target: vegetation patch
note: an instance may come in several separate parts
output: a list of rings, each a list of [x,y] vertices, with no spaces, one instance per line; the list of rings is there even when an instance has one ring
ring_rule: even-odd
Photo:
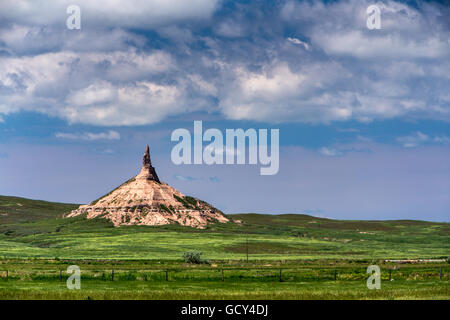
[[[159,205],[159,206],[162,211],[165,211],[171,214],[172,212],[171,210],[164,205],[162,204]]]
[[[182,198],[174,194],[174,198],[184,206],[185,208],[190,209],[195,209],[195,203],[194,206],[189,203],[189,202]]]
[[[183,254],[183,259],[186,263],[195,264],[207,264],[210,263],[206,260],[202,259],[202,252],[200,251],[188,251]]]
[[[320,248],[312,246],[306,246],[294,247],[286,244],[273,242],[249,242],[248,245],[244,242],[244,243],[237,244],[225,247],[224,250],[227,252],[246,254],[248,249],[249,254],[274,254],[278,255],[289,254],[320,254],[321,251]]]

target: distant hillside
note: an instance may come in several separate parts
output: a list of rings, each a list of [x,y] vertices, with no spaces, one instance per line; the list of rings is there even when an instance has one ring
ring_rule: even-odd
[[[51,218],[61,218],[63,214],[75,209],[80,205],[74,204],[58,203],[39,200],[32,200],[20,197],[0,196],[0,224],[5,224],[21,222],[27,222]]]
[[[304,227],[337,230],[356,230],[389,231],[401,226],[425,226],[434,224],[438,225],[443,223],[439,223],[416,220],[338,220],[316,217],[304,214],[270,214],[243,213],[228,215],[236,220],[241,220],[246,225],[260,225],[276,227]],[[81,205],[77,204],[71,204],[28,199],[27,198],[8,196],[0,196],[0,224],[8,224],[37,221],[42,219],[57,218],[61,218],[64,214],[76,209]]]
[[[82,215],[63,219],[64,214],[76,209],[79,205],[57,203],[13,197],[0,196],[0,258],[21,257],[92,259],[180,259],[184,252],[192,250],[202,251],[207,259],[245,259],[248,251],[252,259],[280,260],[293,259],[364,259],[368,260],[383,259],[447,258],[450,252],[450,223],[440,223],[408,220],[382,221],[333,220],[300,214],[283,214],[279,215],[257,214],[233,214],[227,216],[240,223],[219,223],[208,225],[204,230],[175,224],[159,226],[139,226],[135,225],[115,227],[111,222],[101,218],[89,219]]]
[[[343,230],[378,231],[392,231],[399,227],[414,226],[420,226],[439,225],[442,223],[414,220],[336,220],[311,216],[303,214],[281,214],[277,215],[248,213],[249,214],[237,214],[229,215],[234,219],[240,219],[250,224],[259,225],[282,226],[303,227],[316,229]]]

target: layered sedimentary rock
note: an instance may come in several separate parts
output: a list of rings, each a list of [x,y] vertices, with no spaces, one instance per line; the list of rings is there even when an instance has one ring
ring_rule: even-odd
[[[224,223],[229,221],[222,212],[205,202],[195,198],[183,195],[182,193],[165,183],[160,181],[151,162],[149,148],[147,145],[143,160],[143,165],[140,173],[103,197],[87,205],[83,205],[66,216],[71,217],[85,214],[88,219],[97,218],[105,218],[110,220],[115,226],[126,225],[154,225],[177,224],[199,228],[204,228],[207,224],[220,222]]]

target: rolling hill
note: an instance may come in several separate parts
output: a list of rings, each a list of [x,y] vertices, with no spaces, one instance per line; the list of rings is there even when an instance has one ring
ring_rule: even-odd
[[[219,223],[208,225],[204,230],[174,224],[159,226],[125,226],[115,227],[105,219],[87,219],[83,216],[63,219],[63,215],[77,208],[76,204],[57,203],[13,197],[0,196],[0,257],[27,258],[116,259],[179,259],[184,252],[191,250],[201,250],[208,259],[244,259],[248,248],[251,259],[267,260],[314,259],[359,259],[420,258],[440,258],[450,256],[450,224],[412,220],[382,221],[335,220],[297,214],[268,215],[264,214],[236,214],[227,216],[243,223]]]

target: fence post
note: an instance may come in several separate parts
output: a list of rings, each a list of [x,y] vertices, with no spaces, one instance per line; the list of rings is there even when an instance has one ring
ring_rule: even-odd
[[[440,280],[442,280],[443,275],[442,271],[442,267],[440,267]]]
[[[114,281],[114,268],[112,271],[112,280],[110,281]]]
[[[59,270],[59,276],[61,282],[62,280],[62,270]]]
[[[390,267],[389,272],[389,281],[391,281],[392,277],[391,278],[392,273],[392,269]]]
[[[248,257],[249,253],[248,246],[248,238],[246,238],[246,260],[247,264],[249,260]]]
[[[279,282],[282,282],[282,269],[280,268],[279,278]]]
[[[9,274],[8,270],[6,270],[6,280],[8,280]]]
[[[222,276],[222,283],[224,280],[224,270],[223,269],[221,270]]]

